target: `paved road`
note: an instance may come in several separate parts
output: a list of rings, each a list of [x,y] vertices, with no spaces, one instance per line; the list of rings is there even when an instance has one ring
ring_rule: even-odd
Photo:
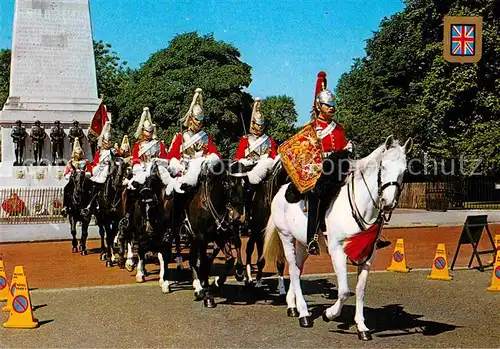
[[[276,299],[274,294],[255,294],[234,285],[228,285],[217,300],[218,306],[214,309],[204,309],[202,304],[193,301],[192,290],[188,287],[167,295],[162,294],[157,285],[149,284],[51,290],[32,290],[32,300],[36,308],[35,314],[42,323],[40,328],[32,330],[16,330],[0,328],[0,348],[35,347],[39,348],[72,347],[124,348],[155,347],[198,348],[269,348],[302,348],[373,347],[377,348],[440,347],[462,347],[491,348],[498,347],[500,340],[498,328],[500,293],[486,292],[491,274],[472,270],[456,271],[453,281],[435,281],[426,279],[427,272],[413,271],[407,274],[376,272],[370,275],[367,292],[365,314],[367,324],[374,332],[374,340],[368,344],[358,341],[353,324],[354,299],[350,298],[339,319],[330,323],[324,323],[320,316],[323,308],[332,304],[336,295],[332,290],[331,279],[311,278],[304,282],[306,297],[315,320],[314,327],[309,329],[299,328],[297,318],[287,318],[285,306],[273,304]],[[354,275],[350,275],[350,286],[354,287]],[[8,318],[4,312],[0,317],[2,322]],[[269,280],[272,287],[275,281]]]

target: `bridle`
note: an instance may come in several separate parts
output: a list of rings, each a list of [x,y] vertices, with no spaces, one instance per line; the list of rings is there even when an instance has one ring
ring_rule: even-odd
[[[382,184],[381,176],[382,166],[382,160],[380,160],[378,166],[377,180],[378,192],[378,202],[374,199],[363,174],[360,170],[360,174],[371,199],[373,207],[378,210],[377,216],[373,222],[368,222],[363,218],[353,197],[355,197],[354,176],[354,172],[351,173],[350,184],[349,188],[349,182],[347,188],[348,192],[348,197],[353,217],[361,230],[362,231],[366,231],[371,226],[377,223],[385,222],[389,222],[392,216],[392,212],[396,207],[399,200],[399,197],[404,187],[397,181],[392,181]],[[382,196],[384,190],[391,186],[396,186],[397,191],[396,192],[395,204],[388,214],[385,211],[383,207],[384,204]]]
[[[211,197],[211,189],[209,185],[210,180],[208,174],[208,168],[206,166],[202,171],[201,185],[202,187],[202,194],[201,198],[204,205],[205,204],[215,221],[217,229],[218,230],[226,231],[228,229],[227,224],[225,221],[227,214],[231,208],[230,207],[229,200],[225,200],[226,204],[225,211],[222,216],[218,213],[213,204]],[[222,178],[223,183],[222,184],[226,190],[228,178]],[[228,176],[227,170],[224,170],[224,177]],[[227,196],[230,191],[225,190]]]

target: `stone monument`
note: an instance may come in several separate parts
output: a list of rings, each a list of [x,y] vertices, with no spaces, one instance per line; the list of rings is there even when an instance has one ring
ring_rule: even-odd
[[[43,149],[36,149],[49,164],[53,162],[50,156],[53,152],[51,138],[49,133],[56,120],[60,120],[60,126],[67,136],[75,120],[86,134],[91,121],[101,102],[97,93],[97,83],[90,15],[89,0],[15,0],[9,96],[0,114],[0,122],[2,129],[2,153],[0,174],[2,178],[0,187],[25,186],[64,186],[66,182],[60,179],[60,172],[64,169],[59,166],[32,166],[35,161],[34,147],[31,137],[26,137],[24,151],[24,169],[14,165],[15,153],[11,132],[19,119],[27,130],[35,126],[35,120],[47,135],[40,143]],[[63,143],[64,159],[69,160],[71,155],[70,138],[66,136],[62,139]],[[89,144],[86,137],[81,143],[87,158],[92,159]],[[24,170],[22,177],[16,173]],[[44,169],[44,176],[37,173]]]

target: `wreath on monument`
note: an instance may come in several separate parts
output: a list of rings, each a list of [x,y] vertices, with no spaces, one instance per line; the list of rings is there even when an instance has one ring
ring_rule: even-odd
[[[21,215],[24,211],[26,207],[24,201],[20,199],[17,193],[12,193],[9,199],[4,200],[2,204],[2,209],[11,216],[17,215]]]

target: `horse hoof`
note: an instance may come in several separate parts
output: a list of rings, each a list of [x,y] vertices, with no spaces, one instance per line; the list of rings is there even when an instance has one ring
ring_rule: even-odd
[[[215,308],[216,306],[216,304],[213,298],[211,297],[207,297],[209,298],[204,298],[204,306],[208,308]]]
[[[132,272],[134,269],[134,265],[131,265],[127,263],[125,263],[125,268],[128,272]]]
[[[106,264],[105,264],[107,268],[111,268],[112,266],[112,262],[108,261],[106,261]]]
[[[81,253],[82,256],[84,256],[88,255],[88,251],[86,250],[82,250]]]
[[[363,341],[368,341],[372,340],[372,336],[370,332],[371,331],[361,331],[357,330],[358,339],[362,340]]]
[[[140,277],[136,277],[136,283],[143,283],[147,280],[145,280],[145,276],[138,276]]]
[[[330,322],[331,320],[327,317],[326,312],[327,311],[323,311],[322,316],[323,321],[326,322]]]
[[[240,282],[244,280],[244,274],[243,265],[239,263],[237,263],[235,270],[235,277],[238,282]]]
[[[171,292],[171,288],[170,284],[166,283],[165,283],[161,286],[162,290],[162,293],[167,294]]]
[[[313,322],[310,316],[307,316],[299,318],[299,323],[300,327],[307,328],[313,327]]]
[[[104,253],[100,255],[100,259],[101,261],[105,261],[106,260],[106,256]]]
[[[287,308],[287,313],[288,317],[299,317],[299,313],[297,309],[298,308]]]
[[[79,248],[73,247],[72,249],[72,253],[78,253],[79,252],[78,249]]]

